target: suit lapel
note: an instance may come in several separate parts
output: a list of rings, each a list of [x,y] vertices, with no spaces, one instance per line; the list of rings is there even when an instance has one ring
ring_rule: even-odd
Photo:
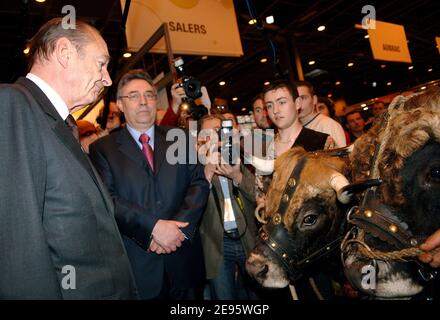
[[[104,186],[97,173],[87,156],[82,150],[81,146],[72,134],[70,130],[62,119],[57,111],[48,98],[34,82],[26,78],[20,78],[16,83],[26,88],[35,100],[37,104],[46,115],[46,117],[51,128],[60,141],[66,146],[81,165],[90,175],[97,186],[103,198],[106,205],[109,210],[113,207],[111,200],[106,192],[106,187]]]
[[[87,160],[86,156],[82,150],[80,145],[73,136],[70,130],[62,119],[57,111],[50,101],[37,85],[27,78],[20,78],[17,82],[18,84],[23,86],[31,93],[32,97],[36,100],[37,104],[47,116],[50,125],[54,133],[79,162],[89,173],[97,184],[96,178]]]
[[[142,151],[129,132],[126,127],[121,130],[116,138],[116,141],[119,145],[119,150],[139,166],[143,168],[151,175],[151,170],[144,155]]]

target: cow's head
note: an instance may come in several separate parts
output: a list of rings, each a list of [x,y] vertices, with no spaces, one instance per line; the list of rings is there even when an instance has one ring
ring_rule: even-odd
[[[402,253],[402,249],[416,247],[428,236],[440,227],[440,89],[436,88],[432,91],[412,98],[391,109],[382,122],[378,122],[369,132],[356,141],[351,157],[353,181],[361,181],[374,175],[384,181],[379,187],[366,193],[359,210],[354,210],[351,220],[356,226],[354,230],[357,236],[349,237],[344,249],[345,272],[352,284],[363,292],[385,298],[395,298],[408,297],[419,293],[425,284],[424,278],[430,277],[433,273],[417,261],[415,253],[400,260],[391,258],[390,252],[395,251]]]
[[[259,282],[262,286],[278,288],[287,286],[291,280],[298,278],[307,269],[312,265],[315,259],[338,247],[336,240],[342,233],[341,222],[344,217],[340,202],[349,203],[350,197],[341,189],[349,183],[343,174],[346,167],[345,162],[338,158],[320,154],[307,153],[301,148],[294,148],[284,154],[276,160],[273,178],[266,197],[265,219],[269,222],[261,228],[256,246],[247,260],[246,267],[249,274]]]

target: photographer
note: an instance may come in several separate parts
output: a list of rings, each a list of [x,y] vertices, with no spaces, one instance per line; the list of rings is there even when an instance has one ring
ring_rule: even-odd
[[[254,176],[240,163],[233,165],[221,162],[219,148],[225,144],[218,141],[218,132],[221,128],[223,119],[220,115],[207,115],[199,120],[199,126],[201,130],[198,141],[199,158],[205,165],[204,169],[206,178],[211,184],[211,188],[207,206],[202,219],[200,229],[205,262],[206,276],[211,299],[227,300],[238,299],[255,299],[256,295],[251,288],[248,275],[245,270],[245,263],[247,256],[254,246],[256,235],[256,224],[254,218],[255,203],[254,182]],[[236,278],[236,266],[240,270]]]
[[[172,87],[173,103],[173,110],[177,110],[178,120],[178,126],[184,128],[189,128],[189,120],[197,121],[209,113],[210,103],[206,88],[202,86],[200,80],[186,74],[183,67],[184,63],[182,58],[177,58],[174,62],[176,70],[180,78],[177,81]]]

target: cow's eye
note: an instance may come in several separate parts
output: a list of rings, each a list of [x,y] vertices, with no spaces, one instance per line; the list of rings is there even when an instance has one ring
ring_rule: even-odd
[[[313,214],[309,214],[303,218],[303,225],[307,226],[311,226],[315,224],[317,222],[318,216],[319,215]]]
[[[430,178],[435,181],[439,182],[440,180],[440,167],[434,167],[436,168],[432,168],[429,173]]]

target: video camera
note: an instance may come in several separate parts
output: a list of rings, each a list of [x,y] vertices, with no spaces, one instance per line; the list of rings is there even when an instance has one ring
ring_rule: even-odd
[[[180,87],[183,87],[186,97],[182,99],[182,105],[186,104],[188,113],[196,122],[205,115],[208,114],[208,109],[203,105],[196,105],[195,100],[202,96],[201,85],[201,81],[193,77],[186,75],[183,68],[184,62],[182,58],[177,58],[174,62],[175,67],[177,72],[180,77],[178,81]]]

